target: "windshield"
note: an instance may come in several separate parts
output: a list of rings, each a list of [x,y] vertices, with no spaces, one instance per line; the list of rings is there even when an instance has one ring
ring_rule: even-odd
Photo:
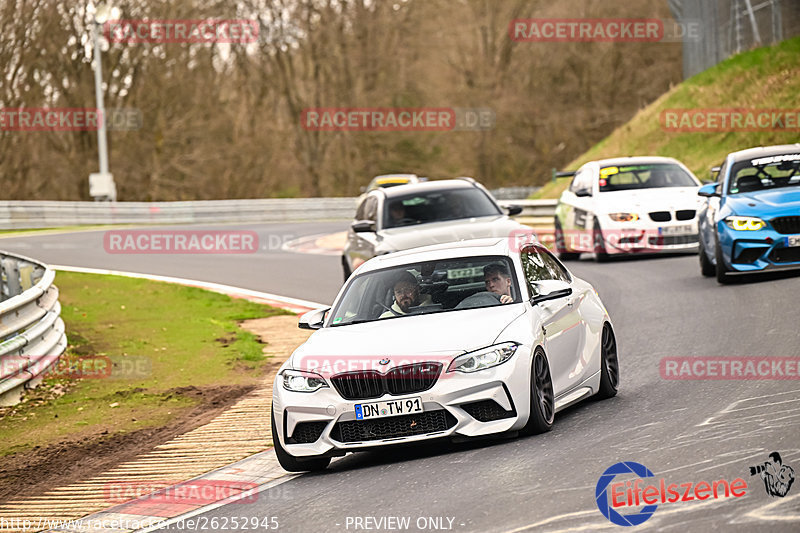
[[[800,153],[794,153],[753,159],[736,163],[732,167],[728,190],[730,194],[743,193],[790,186],[797,186],[800,182]]]
[[[681,187],[695,187],[699,185],[691,175],[678,165],[671,163],[664,164],[646,164],[626,166],[613,166],[600,168],[599,191],[606,192],[652,188]]]
[[[337,326],[381,320],[395,319],[411,315],[447,312],[464,309],[494,306],[522,301],[512,263],[507,256],[481,256],[416,263],[365,273],[354,279],[333,312],[330,325]]]
[[[492,200],[482,190],[475,188],[467,189],[435,190],[427,192],[395,197],[387,199],[387,206],[384,210],[384,228],[390,228],[450,220],[486,216],[495,216],[501,213]]]

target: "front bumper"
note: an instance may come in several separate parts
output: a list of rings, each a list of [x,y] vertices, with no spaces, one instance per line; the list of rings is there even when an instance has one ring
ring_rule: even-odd
[[[287,452],[294,456],[341,455],[348,451],[454,436],[476,437],[518,430],[527,422],[530,405],[529,387],[530,365],[530,348],[522,345],[510,360],[498,366],[470,374],[442,372],[433,387],[423,392],[365,400],[344,400],[333,386],[308,394],[285,390],[278,375],[273,390],[273,411],[280,440]],[[355,405],[380,401],[399,400],[421,397],[424,411],[415,415],[403,415],[367,420],[356,420]]]
[[[740,231],[729,228],[723,221],[719,221],[717,226],[720,248],[725,265],[730,271],[743,273],[787,269],[800,268],[800,246],[788,247],[788,235],[779,233],[769,226],[757,231]]]
[[[619,223],[608,220],[602,229],[606,252],[610,254],[691,252],[698,250],[698,228],[696,218],[688,221],[673,221],[658,223],[642,220],[630,223]]]

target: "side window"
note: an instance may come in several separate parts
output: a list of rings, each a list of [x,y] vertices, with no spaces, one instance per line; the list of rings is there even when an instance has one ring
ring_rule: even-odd
[[[553,279],[555,279],[566,282],[572,282],[571,277],[569,273],[562,263],[559,261],[547,250],[540,248],[540,255],[545,264],[553,275]]]
[[[582,189],[592,189],[592,179],[591,181],[592,174],[591,170],[587,167],[581,167],[576,174],[570,186],[570,191],[574,193]]]
[[[366,199],[365,204],[365,209],[364,216],[363,220],[367,220],[375,222],[377,218],[377,199],[375,196],[371,196]]]
[[[717,182],[721,182],[724,178],[725,174],[727,171],[727,159],[720,165],[720,169],[717,175]]]
[[[569,274],[563,266],[546,250],[538,246],[531,246],[524,249],[521,254],[521,258],[526,281],[530,294],[537,294],[534,286],[536,282],[547,280],[559,280],[567,282],[571,281]]]
[[[364,216],[366,209],[366,205],[369,198],[365,198],[358,207],[355,216],[355,220],[364,220]]]
[[[580,185],[579,185],[583,170],[579,168],[579,170],[575,175],[570,185],[569,190],[574,193],[578,190],[580,189]]]

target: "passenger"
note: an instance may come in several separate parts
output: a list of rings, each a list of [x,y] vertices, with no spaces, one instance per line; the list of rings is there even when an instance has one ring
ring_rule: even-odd
[[[500,302],[503,304],[511,303],[514,299],[511,293],[511,287],[512,283],[510,275],[506,267],[500,264],[491,264],[484,267],[484,279],[487,291],[500,295]]]
[[[380,315],[380,318],[384,318],[408,314],[410,308],[420,304],[420,292],[419,285],[415,276],[407,271],[403,271],[396,279],[393,285],[394,302],[390,309]]]

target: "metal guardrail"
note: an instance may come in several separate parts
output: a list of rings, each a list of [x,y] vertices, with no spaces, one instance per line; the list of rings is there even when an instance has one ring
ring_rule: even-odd
[[[53,283],[56,272],[43,264],[26,257],[0,252],[0,406],[12,405],[19,402],[23,388],[33,388],[41,382],[43,373],[56,363],[68,344],[64,324],[60,316],[61,309],[58,299],[58,289]]]
[[[356,208],[355,198],[305,198],[301,199],[261,199],[172,202],[71,202],[49,201],[0,201],[0,229],[13,229],[54,227],[78,225],[149,224],[186,224],[232,222],[283,222],[330,219],[350,219]]]
[[[507,207],[511,205],[516,205],[523,208],[522,212],[513,219],[523,224],[536,227],[552,227],[558,200],[552,199],[542,199],[540,200],[510,200],[497,202],[502,206]]]
[[[304,198],[300,199],[260,199],[171,202],[73,202],[47,201],[0,201],[0,229],[42,228],[85,225],[146,224],[172,224],[290,222],[321,220],[352,220],[356,206],[356,198]],[[556,200],[500,200],[501,205],[521,205],[524,209],[522,217],[540,217],[547,216],[552,219]]]

